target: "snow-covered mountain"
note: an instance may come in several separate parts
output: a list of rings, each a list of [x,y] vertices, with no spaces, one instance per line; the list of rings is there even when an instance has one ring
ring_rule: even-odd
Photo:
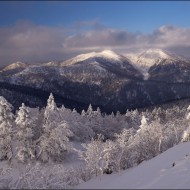
[[[21,68],[26,68],[27,66],[28,65],[22,62],[18,61],[16,62],[11,64],[3,68],[3,71],[11,70]]]
[[[42,93],[38,93],[41,99],[45,99],[41,94],[53,92],[56,95],[60,97],[59,100],[66,99],[71,102],[76,102],[86,106],[81,106],[80,110],[87,107],[90,103],[96,107],[98,106],[104,111],[108,112],[120,110],[121,112],[125,112],[128,109],[163,103],[168,101],[190,97],[190,89],[189,85],[190,79],[190,62],[187,60],[178,56],[159,49],[151,49],[141,53],[137,56],[132,56],[128,57],[121,55],[109,50],[105,50],[101,52],[93,52],[79,55],[71,59],[61,62],[49,62],[33,65],[25,65],[27,64],[17,62],[10,65],[1,70],[0,81],[4,90],[0,89],[0,94],[8,94],[7,89],[11,96],[15,96],[15,92],[19,98],[19,93],[23,93],[23,89],[26,88],[33,93],[36,91],[42,91]],[[28,98],[30,103],[30,100],[34,106],[32,98]],[[68,106],[73,106],[77,104],[72,103],[72,105],[68,104]],[[13,104],[10,97],[8,100]],[[64,101],[59,102],[64,104]]]
[[[151,77],[151,73],[152,75],[154,74],[150,72],[154,69],[159,67],[160,68],[161,66],[166,67],[173,65],[177,63],[180,68],[182,65],[183,64],[190,64],[190,62],[188,59],[173,53],[169,52],[165,50],[159,49],[149,49],[145,51],[144,51],[139,54],[130,54],[128,57],[136,68],[139,69],[144,76],[145,81],[146,80],[150,77]],[[158,71],[157,72],[158,74]]]
[[[73,69],[75,66],[78,70],[79,67],[85,67],[89,69],[95,70],[95,72],[101,72],[105,74],[106,72],[110,72],[116,75],[120,74],[122,76],[134,78],[132,77],[138,77],[136,78],[142,77],[140,72],[133,67],[132,64],[129,59],[110,50],[105,50],[101,52],[93,52],[85,54],[82,54],[61,63],[60,62],[60,67],[62,67],[66,68],[70,67]]]
[[[67,65],[75,64],[79,62],[86,61],[84,60],[89,60],[91,63],[94,59],[99,58],[103,58],[108,60],[114,63],[116,62],[120,62],[121,63],[123,58],[124,58],[123,56],[119,55],[114,52],[110,50],[105,50],[101,52],[93,52],[79,55],[71,59],[66,61],[61,64],[62,66]]]
[[[42,62],[41,66],[59,66],[59,63],[54,61],[49,61],[51,62],[43,63]]]
[[[149,68],[155,65],[157,65],[165,61],[164,63],[166,64],[170,64],[174,62],[182,61],[183,62],[188,62],[189,64],[189,60],[186,58],[178,55],[174,53],[172,53],[168,51],[160,49],[149,49],[140,53],[135,53],[127,54],[126,57],[127,57],[135,64],[140,67],[145,67]]]
[[[182,143],[172,148],[152,159],[148,161],[145,161],[139,165],[133,168],[115,174],[107,175],[106,174],[100,177],[98,177],[84,183],[79,184],[75,189],[189,189],[190,187],[189,175],[190,175],[190,153],[189,149],[190,143],[188,142],[186,143]]]
[[[163,61],[165,60],[165,64],[168,64],[179,61],[185,61],[185,59],[175,54],[164,50],[158,49],[149,49],[139,55],[138,58],[137,63],[140,65],[145,66],[150,68],[151,67],[156,64],[158,64]]]
[[[127,58],[111,51],[101,51],[103,52],[92,53],[80,55],[70,60],[61,63],[51,62],[43,64],[34,65],[30,65],[24,69],[18,71],[14,69],[10,72],[1,71],[0,81],[2,83],[18,85],[24,87],[30,87],[36,89],[45,91],[48,93],[52,92],[64,98],[66,98],[72,101],[76,101],[83,104],[87,105],[92,104],[101,107],[106,110],[111,110],[111,106],[116,111],[117,104],[115,100],[122,102],[124,101],[120,99],[120,94],[122,89],[126,82],[130,83],[131,81],[136,80],[142,80],[142,75],[139,71],[135,69]],[[132,96],[131,91],[128,97]]]

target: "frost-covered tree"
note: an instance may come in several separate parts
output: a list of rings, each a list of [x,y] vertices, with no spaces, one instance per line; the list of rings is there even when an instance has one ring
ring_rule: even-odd
[[[82,142],[86,142],[87,140],[91,140],[91,139],[94,135],[94,133],[91,126],[92,126],[91,123],[92,123],[90,118],[88,117],[87,116],[84,110],[82,111],[83,115],[79,114],[75,109],[71,110],[66,108],[60,108],[62,109],[58,108],[54,111],[56,112],[52,111],[54,116],[54,121],[60,123],[63,121],[65,121],[70,127],[70,129],[73,133],[73,137],[72,135],[71,140],[79,141]]]
[[[103,119],[103,118],[101,114],[100,108],[98,107],[96,111],[92,111],[94,112],[90,115],[92,115],[90,124],[91,126],[89,127],[93,129],[92,130],[95,132],[96,136],[98,134],[102,134],[104,135]]]
[[[82,142],[84,142],[91,139],[94,135],[94,132],[91,126],[92,124],[86,116],[82,116],[78,113],[75,111],[73,111],[69,116],[67,121],[69,122],[71,129],[74,135],[73,134],[73,139]]]
[[[118,163],[117,163],[119,171],[122,168],[126,168],[128,164],[129,160],[128,159],[129,155],[127,154],[131,154],[127,151],[128,149],[128,147],[133,139],[134,135],[135,135],[136,131],[134,128],[131,128],[127,129],[123,129],[121,133],[117,134],[115,134],[117,146],[118,151],[117,156],[118,154]]]
[[[48,130],[44,130],[43,134],[39,139],[39,150],[38,154],[40,158],[43,162],[46,162],[50,160],[57,161],[55,160],[60,161],[60,159],[63,159],[65,152],[72,151],[73,147],[72,148],[72,144],[69,140],[69,139],[73,134],[70,130],[70,129],[67,123],[65,122],[58,124],[54,122],[51,123],[53,124],[47,124],[50,125],[46,129],[48,128]]]
[[[165,138],[165,143],[164,141],[165,147],[164,149],[166,150],[171,147],[172,147],[180,142],[181,142],[181,138],[183,135],[184,131],[188,129],[189,128],[188,125],[187,121],[184,119],[172,119],[174,120],[167,121],[167,123],[165,125],[165,132],[164,136],[168,138]]]
[[[86,114],[88,117],[92,117],[93,115],[93,109],[91,104],[90,104],[86,112]]]
[[[56,127],[58,123],[59,125],[62,120],[62,119],[59,113],[60,113],[58,109],[54,100],[53,94],[51,93],[47,101],[47,106],[45,108],[43,118],[43,124],[42,128],[43,132],[48,133],[52,130],[51,129]]]
[[[42,134],[38,140],[37,141],[37,151],[39,159],[45,162],[51,160],[58,160],[63,157],[66,151],[70,151],[72,149],[72,145],[69,141],[69,138],[74,135],[73,134],[68,123],[64,121],[60,115],[60,111],[57,107],[54,101],[53,95],[51,93],[47,101],[47,105],[44,112],[44,121],[42,129]]]
[[[146,119],[143,115],[142,118],[140,128],[137,132],[137,133],[134,137],[133,141],[130,146],[133,151],[134,149],[134,155],[133,160],[137,160],[134,162],[138,163],[151,158],[157,155],[168,148],[168,143],[172,140],[170,139],[171,135],[170,134],[172,130],[172,138],[175,138],[174,130],[172,129],[170,125],[166,126],[166,125],[161,124],[159,120],[152,121],[152,122],[148,124]]]
[[[59,116],[58,113],[58,109],[54,100],[53,94],[51,93],[47,101],[47,105],[44,111],[44,123],[45,125],[50,123],[56,119],[57,120]]]
[[[148,123],[147,120],[148,120],[143,114],[141,120],[141,125],[140,125],[138,130],[137,131],[138,134],[142,129],[147,127]]]
[[[57,108],[56,104],[54,100],[53,94],[51,92],[50,95],[47,101],[47,107],[52,110],[55,110]]]
[[[109,139],[113,140],[114,138],[115,133],[116,133],[120,132],[123,128],[121,127],[123,127],[121,123],[122,123],[121,119],[119,122],[114,115],[114,113],[113,113],[109,115],[105,115],[103,119],[103,133],[102,133],[105,137],[105,139]]]
[[[81,115],[83,117],[87,116],[86,115],[86,114],[85,110],[82,110]]]
[[[190,106],[188,106],[186,116],[187,122],[187,126],[186,130],[183,131],[185,132],[183,132],[181,141],[184,142],[190,141],[190,127],[189,123],[190,117]]]
[[[35,121],[36,119],[33,117],[32,116],[30,111],[28,107],[27,108],[23,102],[22,105],[19,109],[15,122],[17,127],[17,131],[15,135],[16,137],[17,142],[16,153],[16,157],[17,157],[19,161],[26,162],[27,160],[35,158],[35,145],[33,141]]]
[[[82,161],[83,159],[87,165],[87,166],[91,171],[91,172],[97,176],[99,174],[103,173],[103,169],[105,165],[105,162],[103,158],[104,145],[103,142],[103,137],[102,135],[98,135],[97,139],[95,139],[93,138],[90,143],[83,143],[82,145],[84,149],[85,150],[78,150],[79,157]]]
[[[0,159],[3,160],[9,160],[11,159],[13,155],[12,144],[13,132],[14,120],[14,116],[12,112],[12,105],[9,103],[7,101],[4,97],[0,96]]]
[[[118,171],[120,166],[120,148],[116,142],[109,140],[107,140],[104,144],[102,155],[103,161],[104,159],[103,172],[109,174],[110,174],[114,171]]]
[[[125,115],[128,123],[129,125],[130,126],[134,128],[134,129],[138,129],[140,125],[141,121],[141,117],[139,112],[137,109],[132,111],[127,111]]]
[[[190,104],[187,109],[187,115],[186,117],[189,121],[190,117]]]
[[[42,133],[42,129],[44,116],[44,109],[43,107],[40,111],[39,108],[30,108],[29,106],[30,116],[32,118],[33,122],[33,136],[32,140],[35,141],[40,137]]]
[[[190,141],[190,135],[189,131],[185,130],[182,137],[182,142],[185,142]]]
[[[134,137],[133,144],[132,142],[133,150],[135,150],[135,154],[136,162],[138,163],[142,162],[142,161],[153,157],[154,155],[155,157],[155,152],[153,147],[157,146],[154,141],[155,137],[152,133],[152,127],[154,130],[153,126],[152,126],[147,123],[147,119],[143,116],[142,115],[141,124]]]

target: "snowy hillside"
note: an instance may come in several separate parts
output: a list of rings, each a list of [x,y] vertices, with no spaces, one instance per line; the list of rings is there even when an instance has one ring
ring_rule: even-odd
[[[166,60],[166,64],[167,62],[168,64],[173,62],[180,61],[188,62],[189,61],[185,58],[175,54],[176,53],[171,53],[171,52],[160,49],[149,49],[140,53],[131,54],[127,54],[126,57],[127,57],[134,63],[138,66],[142,66],[150,68],[152,66],[156,64],[159,64],[161,61]]]
[[[180,58],[174,54],[172,54],[166,51],[159,49],[148,49],[148,50],[140,54],[138,57],[137,63],[141,65],[141,64],[145,66],[150,67],[154,65],[154,64],[158,64],[161,61],[165,59],[166,59],[168,63],[176,61]]]
[[[79,55],[73,58],[66,61],[61,64],[62,66],[75,64],[75,63],[84,61],[88,59],[92,59],[91,60],[98,57],[107,59],[108,60],[120,62],[121,60],[121,56],[110,50],[105,50],[101,52],[93,52]]]
[[[156,66],[160,64],[165,64],[163,65],[171,64],[179,62],[182,62],[189,63],[189,62],[186,58],[182,57],[170,52],[160,49],[149,49],[145,51],[144,51],[139,54],[130,54],[125,56],[128,57],[136,68],[139,69],[144,76],[144,79],[147,80],[150,76],[149,69],[154,66]]]
[[[139,188],[144,189],[168,189],[166,188],[175,189],[190,189],[190,182],[189,178],[190,174],[190,142],[186,143],[182,143],[172,148],[152,159],[148,161],[145,161],[136,167],[127,170],[120,173],[109,175],[105,175],[98,177],[87,182],[81,184],[76,187],[78,189],[137,189]],[[173,163],[176,165],[173,167]]]
[[[100,52],[93,52],[79,55],[71,59],[65,61],[59,62],[54,61],[29,65],[18,62],[12,64],[1,70],[0,81],[1,90],[0,95],[6,94],[9,101],[17,108],[23,102],[30,106],[34,106],[45,105],[46,99],[51,92],[59,97],[59,106],[63,103],[67,102],[68,108],[75,109],[80,112],[90,104],[97,108],[98,106],[103,111],[107,113],[115,112],[119,111],[123,113],[128,109],[132,109],[165,103],[171,101],[180,99],[189,98],[190,86],[190,62],[174,54],[158,49],[151,49],[139,54],[131,55],[127,57],[109,50],[105,50]],[[34,99],[38,98],[38,104]],[[22,100],[18,101],[22,96]],[[30,93],[25,94],[26,91]],[[33,98],[30,97],[32,93]],[[45,96],[41,94],[46,94]]]
[[[17,62],[11,64],[5,67],[3,70],[4,71],[10,70],[18,68],[26,68],[27,66],[25,63],[17,61]]]

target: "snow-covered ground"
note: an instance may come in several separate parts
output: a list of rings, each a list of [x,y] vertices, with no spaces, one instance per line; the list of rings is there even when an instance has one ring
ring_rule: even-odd
[[[36,161],[25,163],[18,162],[18,160],[14,159],[13,159],[10,164],[8,161],[0,161],[0,189],[4,188],[5,189],[39,189],[37,188],[44,189],[67,189],[69,186],[70,188],[69,183],[77,184],[74,180],[73,182],[69,181],[70,178],[74,178],[75,173],[77,169],[80,170],[80,168],[85,163],[79,159],[77,154],[74,152],[72,153],[71,153],[65,158],[64,163],[57,163],[51,162],[47,163],[43,163]],[[81,149],[81,143],[75,142],[73,142],[73,146],[77,149]],[[74,175],[73,176],[70,177],[70,175]]]
[[[133,168],[128,169],[119,173],[114,174],[110,175],[104,175],[100,177],[94,178],[84,183],[79,184],[75,189],[129,189],[127,188],[134,189],[139,189],[137,188],[144,189],[190,189],[190,182],[189,178],[190,174],[190,141],[185,143],[181,143],[152,159],[148,161],[145,161],[139,165]]]

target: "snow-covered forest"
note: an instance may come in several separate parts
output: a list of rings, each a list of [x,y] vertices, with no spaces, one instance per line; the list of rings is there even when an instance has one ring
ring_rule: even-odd
[[[127,111],[123,115],[119,113],[109,115],[101,113],[101,109],[93,110],[91,104],[86,112],[84,110],[79,114],[75,109],[71,110],[64,107],[57,107],[52,94],[50,94],[47,105],[44,109],[34,108],[30,108],[22,104],[17,112],[13,113],[12,106],[4,97],[0,96],[0,180],[0,188],[57,188],[71,188],[94,177],[109,174],[116,173],[137,165],[144,161],[152,158],[172,147],[182,141],[189,141],[190,133],[190,107],[186,106],[180,108],[177,104],[167,109],[156,107],[152,110],[138,111],[140,110]]]

